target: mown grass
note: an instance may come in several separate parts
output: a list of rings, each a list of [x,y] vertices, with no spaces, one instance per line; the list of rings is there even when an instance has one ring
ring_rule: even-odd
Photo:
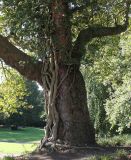
[[[17,142],[27,142],[38,141],[42,138],[44,133],[42,129],[38,128],[30,127],[26,127],[28,128],[23,128],[19,130],[13,131],[9,129],[6,129],[0,128],[0,141],[8,141],[12,142],[10,141],[14,142],[16,141]]]
[[[30,127],[26,127],[28,128],[23,128],[19,130],[13,131],[9,130],[11,129],[6,129],[0,128],[0,153],[5,154],[23,154],[28,152],[32,152],[37,146],[40,140],[43,136],[44,133],[42,129]]]
[[[28,144],[29,143],[25,144],[17,143],[4,142],[0,142],[0,153],[5,154],[19,154],[17,155],[22,154],[23,154],[31,152],[36,148],[38,144],[36,143],[32,144],[34,143]]]

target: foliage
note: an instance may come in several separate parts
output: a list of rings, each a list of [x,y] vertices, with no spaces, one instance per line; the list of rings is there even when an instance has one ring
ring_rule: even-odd
[[[31,82],[33,81],[26,80],[25,83],[28,95],[27,93],[27,96],[25,97],[25,101],[27,101],[28,106],[31,106],[26,109],[23,109],[22,112],[23,112],[22,119],[24,125],[31,126],[36,126],[40,127],[41,125],[42,127],[46,124],[43,124],[43,121],[45,117],[42,117],[42,115],[44,111],[44,104],[43,95],[43,91],[39,90],[38,85],[37,86],[36,82]]]
[[[0,120],[1,124],[5,124],[9,125],[14,124],[18,125],[37,126],[42,126],[43,124],[43,118],[41,118],[41,115],[43,111],[44,113],[43,93],[38,89],[38,85],[34,82],[27,80],[26,80],[15,71],[14,70],[9,68],[6,66],[4,66],[4,70],[2,67],[1,71],[1,75],[2,79],[0,86]]]
[[[88,54],[83,61],[84,67],[82,67],[83,73],[85,77],[87,85],[88,99],[88,105],[90,112],[92,116],[92,120],[96,129],[97,133],[101,134],[102,133],[106,133],[109,128],[111,133],[116,131],[120,133],[130,127],[130,118],[131,112],[130,108],[131,104],[130,101],[131,97],[130,95],[131,87],[130,83],[131,75],[131,65],[130,63],[131,59],[130,55],[131,47],[130,49],[131,44],[130,28],[126,33],[116,37],[110,37],[101,39],[96,39],[88,45]]]
[[[41,55],[46,56],[44,55],[48,54],[48,49],[46,53],[44,51],[46,47],[50,47],[49,44],[46,46],[46,41],[50,41],[50,33],[54,32],[54,27],[52,23],[50,21],[50,6],[51,0],[46,1],[32,0],[16,1],[18,0],[3,0],[3,1],[1,9],[3,14],[2,17],[3,29],[3,33],[10,36],[13,40],[16,43],[20,45],[23,49],[27,49],[36,54],[33,55],[38,58]],[[124,5],[126,1],[122,0],[120,2],[117,0],[113,0],[105,1],[101,0],[95,1],[97,0],[93,0],[90,2],[92,3],[81,0],[69,0],[68,3],[69,8],[72,9],[79,6],[87,6],[88,2],[90,4],[89,6],[82,10],[74,12],[73,15],[69,15],[72,27],[72,36],[75,40],[78,34],[81,29],[84,29],[90,26],[113,26],[114,22],[116,24],[115,25],[123,23],[125,11],[124,10],[126,6]],[[70,24],[65,24],[68,25]]]
[[[111,93],[110,99],[108,99],[105,105],[106,105],[106,110],[109,121],[112,125],[112,129],[116,124],[118,127],[118,132],[122,132],[125,128],[130,128],[131,122],[131,116],[130,118],[131,112],[131,108],[130,110],[131,102],[131,93],[130,95],[131,89],[131,85],[130,81],[131,77],[131,63],[130,65],[131,59],[131,55],[130,57],[131,51],[131,35],[129,31],[124,35],[122,36],[120,42],[120,46],[122,47],[120,59],[119,57],[119,68],[117,67],[118,70],[116,71],[118,76],[115,83],[112,86],[114,91],[112,92]],[[115,107],[115,111],[114,109]]]
[[[12,70],[6,70],[5,76],[9,78],[7,78],[2,81],[0,85],[0,112],[1,114],[4,113],[4,116],[9,117],[9,115],[13,114],[18,112],[18,108],[25,107],[26,107],[26,101],[24,99],[25,95],[27,94],[25,84],[23,79],[16,71]],[[18,113],[21,114],[21,112]]]
[[[98,158],[100,160],[113,160],[114,158],[112,156],[108,155],[103,155]]]
[[[90,71],[89,73],[87,66],[85,69],[83,65],[82,69],[84,77],[86,81],[87,94],[87,98],[88,106],[91,117],[92,122],[93,122],[96,134],[98,134],[102,136],[108,131],[109,125],[107,120],[106,119],[106,113],[105,109],[104,104],[105,103],[107,98],[109,97],[109,93],[107,91],[107,87],[103,85],[104,84],[98,82],[94,77],[96,76],[90,76]]]
[[[121,133],[125,128],[130,128],[131,122],[131,116],[130,118],[131,112],[130,108],[131,106],[131,95],[130,97],[131,87],[130,82],[131,76],[125,75],[123,78],[122,83],[124,83],[120,86],[118,86],[115,88],[115,92],[109,97],[111,98],[107,100],[106,105],[106,110],[109,122],[112,124],[112,128],[111,129],[117,125],[118,126],[118,130],[117,131]]]
[[[127,156],[128,158],[128,152],[127,152],[124,150],[117,150],[114,154],[110,155],[108,155],[94,156],[86,159],[89,160],[128,160]]]
[[[44,54],[43,49],[43,48],[45,45],[45,41],[47,41],[47,37],[44,36],[49,19],[49,8],[48,10],[49,1],[29,0],[20,1],[14,0],[4,0],[2,4],[3,21],[2,22],[5,27],[3,30],[3,34],[9,35],[13,40],[16,44],[20,45],[23,49],[28,49],[34,57],[38,58],[42,54]]]
[[[122,19],[124,12],[124,1],[112,0],[105,1],[101,0],[92,0],[91,3],[92,4],[88,6],[90,7],[85,7],[84,9],[79,11],[74,14],[73,15],[72,22],[72,26],[73,36],[76,37],[77,33],[82,29],[87,28],[85,27],[96,26],[112,26],[115,20],[116,20],[116,24],[119,23],[121,23],[123,19]],[[79,0],[75,0],[70,2],[75,6],[83,6],[88,4],[90,2],[88,1]]]
[[[126,160],[127,158],[128,152],[123,149],[124,150],[120,149],[122,150],[117,150],[115,154],[118,159],[125,159]]]
[[[97,141],[99,145],[100,144],[102,146],[124,146],[122,145],[126,146],[130,146],[131,144],[131,135],[129,134],[130,135],[123,135],[125,134],[120,135],[111,137],[103,137],[105,138],[99,137]]]

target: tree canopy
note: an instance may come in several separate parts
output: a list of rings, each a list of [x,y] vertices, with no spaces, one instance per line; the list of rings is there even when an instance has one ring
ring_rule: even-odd
[[[44,56],[48,55],[50,48],[51,35],[55,29],[52,22],[50,20],[51,15],[50,14],[52,0],[46,1],[41,2],[36,0],[35,1],[27,0],[22,1],[12,0],[3,0],[1,3],[1,13],[2,11],[0,22],[1,20],[1,32],[11,40],[14,44],[19,46],[24,49],[28,49],[29,51],[34,53],[35,58],[40,59]],[[71,33],[69,33],[73,42],[72,47],[73,53],[72,57],[82,57],[85,52],[84,50],[86,43],[96,37],[108,36],[111,35],[118,34],[126,30],[128,23],[129,1],[121,0],[109,0],[111,1],[95,0],[76,0],[78,1],[72,0],[74,1],[63,1],[63,3],[67,3],[68,7],[67,12],[70,23],[65,25],[71,27]],[[56,42],[58,40],[54,37]],[[1,40],[5,40],[2,38],[1,36]],[[69,62],[69,58],[67,54],[68,60]],[[23,63],[25,60],[23,58]],[[28,59],[26,55],[26,59]],[[60,8],[57,9],[60,10]],[[76,54],[79,53],[79,55]]]
[[[105,132],[116,131],[120,133],[130,127],[130,99],[131,99],[130,92],[131,89],[130,80],[131,67],[130,62],[131,61],[130,56],[131,53],[130,48],[130,41],[131,36],[130,31],[130,26],[129,29],[123,34],[121,36],[109,37],[105,39],[103,38],[102,40],[96,39],[88,45],[88,54],[85,58],[83,62],[82,70],[87,83],[88,99],[88,105],[90,109],[92,119],[94,123],[97,132],[101,133]],[[110,127],[110,131],[109,130]]]

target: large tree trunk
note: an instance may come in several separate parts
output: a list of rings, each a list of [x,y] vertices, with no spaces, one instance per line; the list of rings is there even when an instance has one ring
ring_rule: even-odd
[[[71,66],[64,66],[64,65],[59,67],[59,77],[61,82],[62,82],[60,87],[58,91],[59,96],[58,96],[56,101],[57,105],[57,109],[59,114],[60,119],[59,123],[58,134],[58,139],[61,139],[71,145],[77,145],[94,144],[95,142],[95,135],[93,127],[90,120],[87,105],[87,99],[85,85],[82,75],[77,66],[73,65]]]
[[[84,81],[82,75],[79,70],[80,57],[75,57],[75,60],[72,54],[72,39],[71,32],[70,17],[68,7],[68,3],[63,0],[59,1],[60,2],[54,0],[51,4],[50,8],[51,12],[51,17],[54,28],[53,32],[51,32],[52,46],[51,44],[52,49],[50,55],[45,63],[43,67],[44,71],[43,76],[43,85],[45,90],[46,104],[46,109],[48,117],[46,129],[46,135],[45,139],[48,141],[52,141],[56,142],[58,139],[70,145],[76,145],[95,144],[95,135],[93,127],[91,124],[88,111],[87,104],[86,93]],[[46,142],[42,141],[43,142],[41,146]]]
[[[45,90],[46,106],[48,118],[47,120],[46,133],[45,139],[43,140],[41,146],[39,147],[43,147],[46,141],[50,141],[57,142],[57,140],[60,140],[64,144],[75,145],[79,146],[84,145],[95,144],[95,133],[89,117],[89,114],[87,106],[87,99],[85,85],[83,77],[80,71],[79,70],[79,66],[75,65],[67,65],[59,64],[57,77],[58,79],[57,87],[47,87],[46,78],[46,76],[44,80],[45,88],[48,90]],[[52,86],[52,81],[54,86],[56,85],[54,77],[50,82],[49,86]]]

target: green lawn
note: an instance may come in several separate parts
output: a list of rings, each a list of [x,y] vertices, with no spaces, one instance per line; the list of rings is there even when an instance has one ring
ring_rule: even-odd
[[[4,154],[23,154],[28,153],[34,150],[36,149],[34,148],[36,148],[38,144],[27,144],[13,143],[8,142],[10,143],[5,142],[7,143],[3,142],[0,142],[0,155],[1,153]]]
[[[43,133],[44,133],[42,129],[30,127],[26,127],[28,128],[23,128],[19,130],[13,131],[9,130],[11,129],[6,129],[0,128],[0,141],[13,141],[26,142],[39,141],[43,135]]]
[[[37,144],[43,136],[44,133],[42,129],[30,127],[26,127],[28,128],[23,128],[17,131],[11,131],[10,129],[6,129],[0,128],[0,153],[7,154],[20,154],[32,151],[36,148]]]

